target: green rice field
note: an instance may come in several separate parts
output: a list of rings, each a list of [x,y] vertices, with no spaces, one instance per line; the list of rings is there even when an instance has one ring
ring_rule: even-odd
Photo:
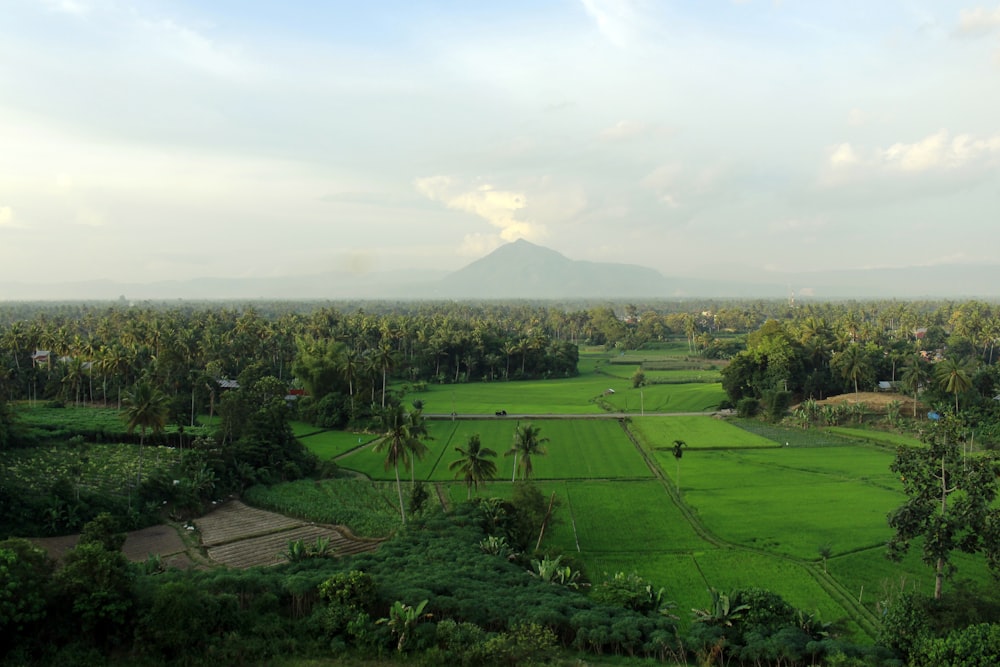
[[[405,398],[425,401],[425,414],[446,416],[429,421],[428,455],[400,473],[406,494],[411,476],[435,484],[438,497],[451,506],[465,501],[469,491],[448,466],[474,433],[497,454],[497,476],[474,492],[474,496],[510,498],[513,492],[514,459],[503,454],[511,447],[516,426],[526,420],[539,427],[546,454],[533,457],[534,482],[545,498],[556,497],[555,517],[545,532],[545,545],[554,551],[573,555],[594,582],[617,572],[635,572],[666,590],[683,627],[690,622],[690,609],[708,606],[710,588],[726,591],[749,586],[771,589],[796,606],[835,623],[840,632],[861,641],[872,632],[880,601],[896,586],[933,586],[933,572],[920,561],[916,548],[899,565],[886,560],[884,545],[891,534],[885,517],[903,501],[899,480],[888,470],[898,444],[918,444],[914,438],[862,428],[794,428],[753,420],[721,419],[695,413],[713,411],[725,396],[719,383],[697,381],[699,374],[718,371],[679,367],[648,371],[663,382],[635,389],[629,381],[640,359],[593,354],[580,359],[581,377],[539,382],[501,382],[434,386]],[[371,435],[298,432],[310,449],[391,488],[396,472],[384,468],[384,454],[371,451]],[[958,557],[959,573],[979,586],[991,585],[982,559]],[[654,355],[661,364],[685,364],[686,345]],[[629,413],[625,430],[616,418],[596,418],[602,412]],[[675,458],[671,447],[676,439],[686,443],[682,459]],[[824,566],[819,551],[827,546],[833,553]],[[496,410],[507,410],[508,417],[495,417]],[[383,506],[387,522],[393,513]]]

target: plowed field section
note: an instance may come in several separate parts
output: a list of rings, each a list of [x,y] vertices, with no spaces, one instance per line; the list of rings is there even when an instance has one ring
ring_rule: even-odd
[[[287,549],[289,541],[301,540],[308,545],[313,545],[320,536],[329,539],[330,552],[339,556],[375,550],[381,541],[355,538],[343,528],[309,523],[282,515],[250,507],[238,501],[231,501],[213,512],[194,521],[200,532],[202,543],[210,559],[220,564],[237,568],[273,565],[286,562],[282,555]]]

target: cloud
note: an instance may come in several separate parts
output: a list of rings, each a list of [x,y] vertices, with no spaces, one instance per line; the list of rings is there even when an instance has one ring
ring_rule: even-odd
[[[544,226],[519,218],[517,213],[527,206],[527,195],[523,192],[496,189],[492,184],[482,184],[471,190],[447,176],[440,175],[417,179],[414,183],[416,190],[429,199],[443,203],[447,208],[472,214],[484,219],[499,230],[499,238],[509,242],[522,238],[533,241],[543,240],[547,235]]]
[[[639,19],[635,6],[630,0],[580,0],[586,12],[594,22],[602,35],[611,43],[620,48],[624,48],[634,42],[638,31]]]
[[[947,130],[942,130],[911,143],[897,142],[885,148],[878,148],[868,152],[866,158],[849,143],[843,143],[830,148],[828,163],[833,169],[860,168],[916,173],[937,170],[950,170],[964,167],[991,166],[1000,155],[1000,134],[982,138],[976,138],[968,134],[951,135]]]
[[[77,16],[82,16],[88,14],[90,10],[90,6],[86,3],[75,0],[44,0],[43,4],[51,11],[55,12]]]
[[[14,218],[14,214],[12,208],[8,206],[2,206],[0,209],[0,228],[12,228],[17,226]]]
[[[829,161],[830,166],[834,168],[841,168],[850,166],[858,163],[859,159],[852,146],[848,143],[842,143],[832,148],[830,152]]]
[[[644,134],[648,131],[649,126],[640,122],[623,120],[610,127],[603,130],[600,134],[601,139],[610,141],[614,141],[631,139]]]
[[[980,7],[973,8],[960,10],[957,31],[961,36],[980,37],[1000,29],[1000,5],[995,9],[991,10]]]

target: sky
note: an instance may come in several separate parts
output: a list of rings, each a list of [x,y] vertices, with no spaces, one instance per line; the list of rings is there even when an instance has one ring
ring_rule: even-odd
[[[687,0],[331,1],[179,0],[0,0],[0,282],[56,282],[101,279],[136,282],[203,277],[266,277],[340,271],[455,270],[521,237],[575,259],[640,264],[669,275],[732,278],[813,271],[998,261],[1000,244],[1000,4],[927,0]]]

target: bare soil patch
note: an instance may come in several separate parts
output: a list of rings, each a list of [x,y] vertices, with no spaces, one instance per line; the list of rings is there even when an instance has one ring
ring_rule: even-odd
[[[287,549],[289,541],[301,540],[308,545],[313,545],[319,537],[329,539],[329,553],[338,557],[376,550],[383,540],[358,538],[345,527],[313,523],[250,507],[237,500],[232,500],[193,522],[200,535],[200,544],[195,544],[193,537],[185,539],[183,526],[159,525],[128,533],[122,551],[130,561],[139,562],[147,560],[150,555],[159,555],[164,566],[183,569],[206,566],[205,552],[211,564],[240,568],[274,565],[287,561],[281,556]],[[80,535],[75,535],[30,539],[32,543],[47,551],[51,559],[60,560],[78,543]]]
[[[903,394],[892,392],[858,392],[857,394],[849,393],[835,396],[816,402],[820,405],[836,405],[840,404],[851,405],[861,403],[865,404],[871,412],[884,413],[891,402],[899,402],[901,414],[907,416],[912,415],[914,399]],[[917,414],[926,413],[928,407],[917,401]]]
[[[159,525],[127,533],[123,548],[123,552],[130,561],[137,562],[145,561],[151,554],[160,556],[164,565],[184,569],[192,567],[194,563],[183,540],[175,527],[168,525]],[[69,550],[76,546],[79,541],[80,534],[42,538],[33,538],[29,541],[48,552],[50,558],[61,561]]]
[[[364,539],[353,536],[346,527],[310,523],[272,512],[250,507],[237,500],[231,500],[206,516],[193,520],[201,535],[201,541],[210,559],[218,564],[239,568],[273,565],[285,562],[281,554],[285,552],[290,541],[302,540],[307,545],[313,545],[320,536],[329,540],[329,551],[337,557],[375,550],[382,540]]]

